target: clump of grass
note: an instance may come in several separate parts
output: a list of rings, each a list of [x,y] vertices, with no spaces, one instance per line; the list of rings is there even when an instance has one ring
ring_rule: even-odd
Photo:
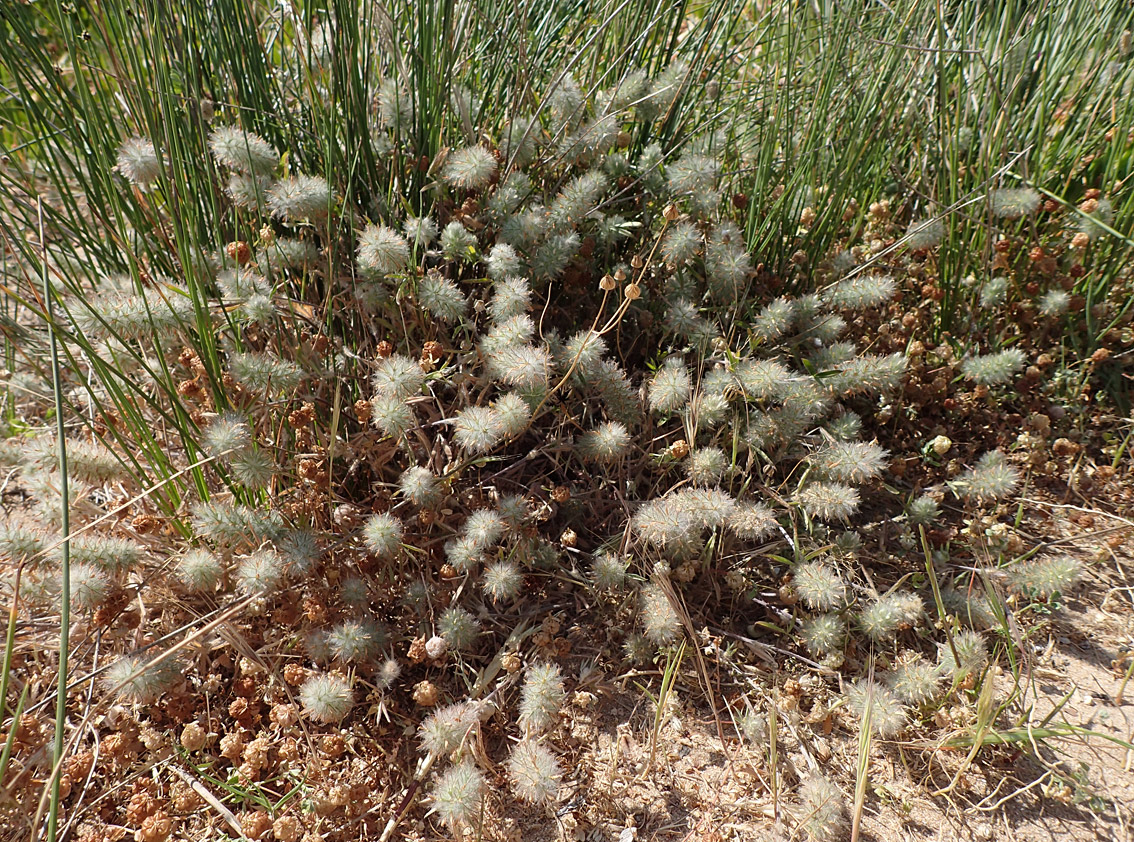
[[[1112,292],[1128,260],[1129,204],[1090,189],[1070,221],[1050,189],[1114,98],[1094,70],[1095,44],[1066,27],[1071,47],[1028,85],[997,78],[977,58],[1000,53],[1016,12],[959,10],[944,31],[931,8],[854,17],[854,8],[797,17],[785,36],[781,11],[626,7],[626,28],[580,7],[510,18],[475,7],[458,25],[429,6],[354,20],[278,19],[256,4],[219,8],[216,31],[241,34],[201,52],[199,20],[175,7],[158,38],[145,17],[105,26],[115,3],[91,13],[93,40],[63,74],[45,45],[73,52],[70,23],[45,9],[46,41],[17,16],[3,52],[13,112],[0,224],[9,235],[13,302],[9,421],[35,428],[48,420],[36,375],[48,330],[74,363],[64,374],[68,434],[33,465],[9,447],[0,454],[54,525],[66,494],[75,520],[90,523],[145,488],[112,529],[126,539],[73,538],[66,572],[46,533],[9,523],[0,540],[34,611],[51,610],[64,591],[121,647],[108,604],[138,586],[142,604],[172,580],[195,612],[246,595],[250,634],[308,641],[288,657],[351,670],[350,680],[290,663],[287,675],[312,721],[343,722],[364,685],[379,717],[411,699],[430,714],[420,730],[427,755],[445,764],[471,733],[474,701],[436,709],[442,693],[494,694],[504,712],[512,699],[489,659],[507,639],[507,672],[526,636],[507,637],[529,606],[586,577],[601,597],[578,607],[638,664],[681,639],[685,606],[697,627],[727,603],[766,602],[777,626],[850,681],[866,644],[883,659],[914,640],[930,594],[897,589],[876,598],[872,524],[896,486],[909,503],[896,540],[916,549],[915,527],[930,526],[929,568],[949,552],[936,449],[906,454],[895,428],[924,418],[945,424],[997,387],[999,401],[1028,400],[1046,375],[1035,336],[1066,327],[1072,348],[1123,329]],[[988,662],[978,633],[948,633],[937,664],[905,652],[881,678],[851,685],[851,704],[876,734],[899,734],[906,711],[939,699],[950,674],[956,691]],[[564,698],[562,670],[542,662],[527,669],[517,712],[524,734],[504,766],[521,801],[553,803],[564,774],[550,743],[533,741],[554,727]],[[486,782],[466,756],[434,782],[434,812],[452,828],[476,824]],[[1023,476],[996,450],[949,483],[959,500],[981,506],[1012,498]],[[1056,558],[1005,567],[1012,596],[1054,605],[1079,571]],[[817,778],[802,790],[804,832],[816,839],[845,834],[841,796]],[[995,128],[917,104],[958,82],[1006,112]],[[375,616],[403,612],[414,681],[404,688]],[[995,626],[988,600],[945,587],[940,606],[979,630]],[[768,44],[768,66],[795,66],[792,74],[738,73],[725,59],[741,43]],[[1017,49],[1046,55],[1059,10],[1037,10]],[[165,684],[125,674],[135,654],[114,663],[128,701],[152,700]],[[1111,146],[1072,167],[1085,186],[1122,167]],[[945,333],[1013,347],[956,361]],[[173,92],[163,68],[184,66],[188,49],[199,71]],[[911,31],[947,39],[925,54],[907,49]],[[586,24],[601,34],[564,54],[567,34]],[[561,641],[550,617],[538,637],[543,658]],[[41,313],[47,276],[66,315]],[[925,75],[917,62],[944,49],[955,59]],[[1091,304],[1084,318],[1053,324],[1081,296]],[[1070,382],[1061,375],[1038,387],[1047,400]],[[158,545],[173,534],[192,548],[179,555]],[[909,182],[892,188],[896,149]],[[987,194],[986,215],[959,211]],[[957,369],[972,393],[952,396]],[[1044,119],[1072,98],[1084,107]],[[33,206],[47,183],[55,200]],[[170,564],[147,564],[149,546]],[[1101,355],[1085,376],[1108,369]],[[832,147],[829,126],[847,129]]]

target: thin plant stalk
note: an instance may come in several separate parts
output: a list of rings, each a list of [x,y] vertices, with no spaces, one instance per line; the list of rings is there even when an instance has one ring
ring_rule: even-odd
[[[686,649],[686,642],[683,638],[676,651],[667,657],[667,661],[658,695],[655,700],[655,716],[651,736],[650,753],[646,768],[646,773],[652,770],[656,754],[661,728],[665,718],[665,709],[671,696]]]
[[[66,713],[70,612],[70,560],[68,471],[62,383],[57,339],[54,327],[54,292],[49,278],[46,254],[42,266],[45,307],[52,328],[50,332],[50,347],[53,381],[60,476],[62,548],[61,559],[60,632],[58,652],[59,660],[53,756],[53,774],[50,780],[51,794],[48,816],[47,842],[55,842],[57,830],[61,777],[58,772],[63,756]],[[41,225],[40,238],[43,243],[43,230]]]

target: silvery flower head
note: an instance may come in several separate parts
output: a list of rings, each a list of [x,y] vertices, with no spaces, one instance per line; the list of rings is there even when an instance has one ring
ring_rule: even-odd
[[[132,184],[144,188],[150,186],[160,178],[164,163],[151,141],[137,137],[124,140],[118,151],[116,170]]]
[[[264,139],[252,133],[247,133],[236,127],[223,127],[215,130],[210,136],[209,145],[217,162],[229,168],[253,175],[268,175],[274,171],[279,161],[279,155]]]
[[[295,223],[305,220],[319,221],[327,217],[331,200],[331,190],[325,179],[315,176],[301,175],[280,180],[269,189],[267,197],[268,207],[274,216],[284,222]]]

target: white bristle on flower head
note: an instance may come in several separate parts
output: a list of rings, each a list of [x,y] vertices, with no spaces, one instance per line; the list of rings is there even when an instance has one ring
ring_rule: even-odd
[[[496,173],[497,161],[493,154],[482,146],[470,146],[450,153],[442,171],[442,179],[452,186],[468,190],[481,190],[489,185]]]
[[[301,685],[298,696],[305,712],[314,720],[327,723],[336,723],[341,721],[349,712],[353,705],[354,695],[348,682],[339,676],[331,674],[316,675],[310,677]]]
[[[527,739],[516,744],[508,758],[507,765],[516,795],[522,800],[531,803],[540,804],[554,801],[558,791],[563,772],[558,760],[550,750],[540,743]]]
[[[380,277],[405,271],[409,265],[410,257],[409,243],[393,228],[371,224],[358,236],[357,262],[364,275],[368,277]]]
[[[151,185],[160,178],[163,168],[163,161],[156,151],[153,143],[143,138],[135,137],[124,141],[118,150],[117,161],[115,169],[132,184],[143,188]]]
[[[216,129],[210,136],[209,143],[215,159],[224,166],[253,175],[268,175],[275,169],[279,161],[279,154],[262,138],[252,133],[247,133],[236,127],[224,127]]]
[[[455,439],[463,449],[473,454],[482,454],[492,449],[504,436],[504,427],[499,415],[494,409],[487,407],[473,406],[460,411],[454,422]]]
[[[309,219],[315,221],[321,220],[327,217],[332,196],[330,188],[325,179],[315,176],[300,175],[283,179],[277,182],[268,190],[267,205],[273,216],[287,223],[294,223]]]

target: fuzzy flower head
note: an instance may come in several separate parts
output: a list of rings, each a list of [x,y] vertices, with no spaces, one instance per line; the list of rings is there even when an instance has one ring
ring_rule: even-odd
[[[823,302],[828,306],[835,309],[857,310],[868,309],[884,303],[893,298],[897,290],[897,285],[892,277],[884,275],[867,275],[863,274],[840,281],[824,293]]]
[[[624,585],[626,581],[629,564],[628,558],[609,552],[603,552],[595,555],[591,569],[591,578],[596,588],[603,590],[614,590]]]
[[[448,756],[462,744],[473,730],[479,726],[479,707],[472,703],[460,702],[436,710],[425,719],[419,729],[421,748],[425,753],[443,756]]]
[[[220,560],[212,553],[204,549],[194,549],[185,554],[180,560],[175,568],[179,579],[188,590],[199,593],[211,592],[219,582],[223,574],[223,566]]]
[[[248,489],[261,489],[266,488],[277,473],[278,466],[266,450],[247,450],[232,456],[230,467],[233,478]]]
[[[921,220],[911,223],[904,241],[908,248],[915,251],[931,249],[939,245],[944,238],[945,228],[943,220],[939,218],[935,218],[927,220]]]
[[[268,353],[249,352],[230,354],[228,361],[229,372],[234,379],[250,391],[263,394],[289,394],[299,387],[303,377],[303,370],[295,363]]]
[[[681,630],[680,619],[664,589],[659,585],[652,583],[643,587],[641,593],[641,621],[646,638],[657,647],[672,643],[679,637]]]
[[[1019,563],[1009,569],[1009,585],[1014,591],[1033,598],[1050,599],[1060,593],[1066,593],[1074,584],[1082,573],[1082,565],[1078,560],[1068,555],[1060,555]]]
[[[868,727],[872,732],[885,739],[896,737],[906,725],[906,711],[899,698],[887,687],[877,682],[864,679],[851,685],[847,693],[848,706],[861,722],[864,728]]]
[[[217,162],[223,166],[249,174],[258,175],[268,175],[274,171],[279,161],[279,155],[263,138],[251,133],[247,133],[236,127],[221,127],[212,133],[209,140],[209,145]]]
[[[272,185],[272,181],[269,177],[248,175],[244,173],[234,172],[229,177],[224,188],[225,192],[237,207],[246,210],[258,210],[266,205],[268,192]]]
[[[110,536],[89,533],[72,537],[70,543],[70,556],[73,563],[94,565],[110,574],[128,571],[137,567],[144,557],[144,548],[138,544],[128,540]],[[62,546],[55,551],[61,561]]]
[[[1012,348],[997,353],[969,357],[963,361],[961,366],[962,372],[967,379],[981,385],[999,385],[1009,383],[1024,365],[1025,355],[1020,349]]]
[[[560,711],[565,698],[565,692],[562,674],[558,666],[548,663],[530,665],[527,669],[521,691],[521,699],[519,707],[520,724],[530,733],[536,733],[547,730],[558,720]]]
[[[531,411],[527,403],[518,395],[514,393],[506,393],[496,400],[493,406],[501,422],[505,437],[512,438],[521,434],[527,429],[531,418]]]
[[[673,225],[662,240],[659,253],[666,264],[673,266],[681,266],[691,262],[701,251],[701,235],[693,223],[688,221],[682,221]]]
[[[150,186],[160,178],[163,168],[163,161],[156,151],[152,142],[143,138],[133,137],[123,142],[118,151],[116,170],[132,184],[142,188]]]
[[[920,598],[911,593],[898,591],[881,597],[871,603],[862,610],[859,619],[860,625],[869,638],[879,644],[890,642],[901,632],[914,626],[923,614],[924,609]]]
[[[847,838],[848,814],[844,798],[838,787],[825,777],[820,775],[808,779],[801,787],[799,793],[800,799],[801,825],[810,842],[835,842]]]
[[[432,803],[431,811],[437,814],[450,829],[455,831],[462,826],[471,825],[480,813],[485,784],[484,776],[471,761],[465,760],[451,767],[438,778],[431,793]]]
[[[488,357],[488,372],[491,377],[508,385],[522,389],[536,389],[544,386],[551,375],[551,356],[547,348],[532,344],[515,343],[496,350]]]
[[[981,286],[979,293],[979,305],[985,309],[992,309],[1003,305],[1007,302],[1008,286],[1008,279],[1002,276],[998,276],[991,279]]]
[[[103,684],[125,702],[143,704],[154,701],[180,677],[181,671],[175,658],[168,657],[156,664],[150,665],[157,653],[149,654],[126,655],[113,663],[103,675]]]
[[[605,463],[615,462],[629,451],[631,442],[629,433],[625,425],[616,421],[602,423],[598,428],[585,433],[579,438],[577,446],[582,458]]]
[[[393,437],[403,436],[415,426],[416,420],[412,410],[403,399],[390,395],[377,394],[371,400],[371,423],[385,435]]]
[[[326,633],[324,640],[332,656],[341,662],[348,663],[367,660],[377,651],[385,635],[374,623],[348,620],[335,626]]]
[[[694,485],[705,486],[715,485],[720,479],[728,467],[728,458],[722,449],[716,447],[705,447],[695,449],[690,453],[686,465],[687,476]]]
[[[92,610],[105,600],[110,590],[110,580],[106,572],[94,565],[79,563],[71,564],[69,573],[71,603],[74,608],[85,610]]]
[[[810,461],[828,478],[836,481],[857,484],[864,483],[878,476],[886,464],[887,451],[875,444],[855,441],[832,441],[811,456]]]
[[[999,449],[985,453],[979,460],[977,465],[957,477],[952,484],[954,490],[962,499],[983,502],[1000,500],[1012,494],[1019,485],[1020,477],[1019,472],[1007,461],[1007,457]]]
[[[494,545],[500,540],[504,533],[506,525],[504,521],[498,513],[489,509],[478,509],[469,515],[462,529],[463,534],[471,540],[481,549],[485,549]]]
[[[365,277],[376,278],[404,271],[408,268],[410,260],[410,250],[408,242],[395,230],[386,226],[370,225],[358,236],[357,261],[360,269]]]
[[[936,499],[928,495],[923,495],[909,502],[907,509],[907,517],[910,523],[916,525],[928,525],[934,522],[940,515],[940,506]]]
[[[563,773],[561,766],[554,754],[542,744],[529,739],[519,742],[512,751],[506,763],[515,793],[522,801],[538,804],[554,801],[559,788]]]
[[[1052,289],[1045,293],[1039,300],[1037,309],[1040,314],[1049,318],[1054,318],[1063,315],[1069,309],[1071,301],[1071,294],[1061,289]]]
[[[782,297],[770,302],[764,307],[757,316],[753,325],[753,332],[754,336],[766,342],[773,342],[779,339],[790,331],[796,318],[796,306],[794,301]]]
[[[521,277],[507,277],[493,284],[494,294],[488,306],[488,310],[494,322],[501,322],[524,313],[531,307],[531,290],[527,280]]]
[[[500,561],[487,567],[483,575],[482,586],[486,594],[495,602],[512,601],[518,597],[523,586],[523,573],[516,565],[508,561]]]
[[[363,538],[368,549],[376,556],[380,558],[389,558],[396,554],[402,543],[404,534],[404,528],[401,521],[388,513],[373,514],[368,520],[363,530]]]
[[[447,641],[451,649],[458,651],[472,649],[480,632],[480,622],[467,610],[460,607],[453,606],[444,610],[437,621],[437,633]]]
[[[713,191],[719,172],[719,163],[714,159],[700,154],[688,154],[669,164],[667,168],[667,185],[672,193],[679,196]]]
[[[388,357],[381,359],[375,366],[371,381],[372,386],[377,394],[403,400],[420,393],[426,374],[418,362],[400,354],[393,354]]]
[[[979,633],[972,631],[962,631],[952,637],[951,641],[938,645],[938,663],[942,672],[953,676],[954,681],[960,681],[965,677],[982,669],[988,660],[988,652],[983,638]]]
[[[438,237],[438,228],[436,223],[428,217],[408,217],[403,226],[403,232],[405,236],[414,247],[419,249],[427,247]]]
[[[894,670],[887,676],[887,685],[900,701],[912,705],[921,705],[932,701],[939,693],[941,677],[941,671],[938,666],[927,661],[920,654],[908,653],[899,658]]]
[[[858,491],[850,486],[835,482],[816,482],[808,485],[797,493],[796,502],[810,517],[825,521],[846,521],[857,511],[860,499]]]
[[[1036,190],[1029,188],[1005,188],[992,191],[989,196],[990,209],[993,216],[998,218],[1011,220],[1034,214],[1039,209],[1042,200],[1040,195]]]
[[[469,146],[451,153],[446,161],[442,171],[442,179],[451,186],[467,190],[480,190],[488,186],[496,174],[497,162],[493,153],[481,146]]]
[[[1091,239],[1097,239],[1108,233],[1114,222],[1114,208],[1110,199],[1101,198],[1096,200],[1089,200],[1080,206],[1080,211],[1086,214],[1079,220],[1079,229]],[[1087,210],[1093,205],[1093,210]]]
[[[419,283],[417,294],[418,300],[424,310],[439,319],[450,322],[457,322],[465,312],[467,302],[464,295],[456,283],[436,272],[429,272]]]
[[[835,613],[825,613],[812,618],[805,622],[801,634],[802,640],[808,651],[817,656],[825,656],[842,650],[846,634],[846,626],[842,619]]]
[[[299,699],[305,712],[315,721],[327,723],[339,723],[350,711],[354,702],[353,691],[346,680],[334,674],[318,674],[310,677],[300,686]]]
[[[672,362],[668,361],[656,373],[650,384],[649,395],[651,411],[665,413],[677,411],[687,404],[691,393],[691,379],[687,369],[680,361]]]
[[[820,561],[815,560],[800,564],[793,572],[792,583],[801,601],[810,609],[828,611],[841,607],[846,598],[846,586],[834,568]]]
[[[388,658],[379,666],[375,680],[375,684],[378,690],[384,692],[390,689],[400,676],[402,668],[399,662],[392,658]]]
[[[332,197],[331,190],[325,179],[314,176],[301,175],[280,180],[268,190],[267,205],[273,216],[287,223],[296,223],[306,220],[318,221],[327,217]]]
[[[472,406],[460,411],[454,422],[454,433],[457,443],[466,451],[472,454],[483,454],[491,450],[504,436],[504,427],[497,412],[490,407]]]
[[[766,506],[760,503],[743,503],[738,503],[728,518],[727,525],[734,534],[743,540],[754,541],[763,539],[776,532],[778,527],[774,512]]]
[[[398,489],[401,495],[418,507],[429,507],[440,501],[443,496],[444,491],[439,481],[427,468],[420,466],[414,466],[407,469],[400,477],[398,483]]]
[[[445,259],[462,262],[467,262],[474,258],[476,254],[477,241],[475,235],[470,232],[458,221],[454,220],[448,223],[441,233],[440,244]]]
[[[488,276],[498,282],[520,275],[523,269],[521,259],[513,247],[505,243],[497,243],[491,249],[485,259],[488,269]]]
[[[287,562],[273,549],[263,548],[256,551],[242,560],[236,569],[235,578],[238,588],[242,593],[257,596],[266,596],[278,588],[283,581]]]
[[[677,548],[690,544],[700,532],[701,525],[695,513],[683,498],[673,494],[653,499],[643,505],[634,516],[632,524],[636,532],[643,541],[660,549]]]

